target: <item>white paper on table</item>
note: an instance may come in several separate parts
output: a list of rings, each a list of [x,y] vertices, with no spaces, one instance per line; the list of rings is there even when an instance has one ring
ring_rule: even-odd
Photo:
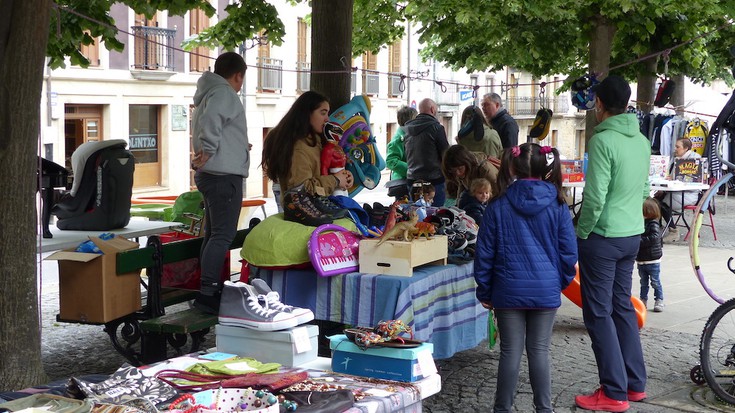
[[[160,371],[165,370],[171,369],[178,370],[185,370],[195,364],[196,364],[202,361],[198,358],[187,356],[183,356],[174,358],[164,361],[143,369],[141,369],[142,374],[147,377],[152,377]]]

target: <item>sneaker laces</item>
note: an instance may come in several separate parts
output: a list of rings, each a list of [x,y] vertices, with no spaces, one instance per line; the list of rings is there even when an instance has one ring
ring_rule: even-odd
[[[262,296],[264,300],[266,308],[273,309],[280,312],[290,312],[294,307],[285,304],[280,301],[280,297],[279,293],[275,291],[272,291]]]
[[[277,311],[276,310],[265,307],[260,303],[261,299],[264,303],[266,298],[262,295],[252,296],[252,295],[247,297],[249,306],[255,311],[257,315],[267,318]]]

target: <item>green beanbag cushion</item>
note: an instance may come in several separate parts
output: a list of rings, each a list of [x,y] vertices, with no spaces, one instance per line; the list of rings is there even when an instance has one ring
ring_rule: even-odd
[[[285,220],[282,212],[268,217],[253,228],[246,237],[241,250],[241,257],[250,264],[259,267],[277,267],[281,268],[300,267],[310,262],[307,246],[309,240],[316,227],[301,224]],[[334,221],[334,224],[339,225],[351,231],[358,231],[350,219],[343,218]]]

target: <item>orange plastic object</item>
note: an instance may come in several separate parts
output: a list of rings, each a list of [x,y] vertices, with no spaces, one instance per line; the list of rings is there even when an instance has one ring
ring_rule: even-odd
[[[131,204],[160,204],[173,205],[178,196],[168,196],[162,195],[164,196],[138,197],[131,199]],[[265,205],[266,201],[263,199],[243,199],[241,207],[257,207]]]
[[[173,205],[178,196],[176,195],[167,196],[163,195],[158,196],[144,197],[138,197],[131,199],[131,204],[160,204]]]
[[[266,204],[266,201],[263,199],[243,199],[242,202],[242,207],[256,207],[261,206]]]
[[[579,268],[577,265],[576,267],[577,272],[575,277],[567,288],[561,292],[568,298],[568,299],[581,308],[582,306],[580,279]],[[644,306],[642,301],[637,297],[631,295],[631,301],[636,312],[639,330],[645,325],[647,310]]]

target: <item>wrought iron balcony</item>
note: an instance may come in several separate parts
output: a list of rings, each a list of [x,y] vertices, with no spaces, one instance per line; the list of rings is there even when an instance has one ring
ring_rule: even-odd
[[[282,88],[282,67],[283,61],[279,59],[275,59],[262,57],[258,57],[257,61],[259,66],[258,77],[258,92],[271,92],[280,91]]]
[[[363,83],[363,93],[369,95],[377,95],[379,92],[379,80],[380,76],[376,73],[370,73],[369,71],[365,70],[362,77]]]
[[[403,93],[400,89],[401,79],[401,75],[389,75],[388,80],[389,78],[389,95],[392,97],[397,97],[403,95]]]
[[[133,26],[132,31],[134,35],[134,59],[133,68],[147,70],[157,70],[174,71],[173,46],[176,29],[172,29],[144,26]]]
[[[533,117],[542,106],[552,110],[556,114],[566,113],[569,109],[569,101],[570,99],[568,95],[561,95],[559,96],[541,98],[536,96],[532,97],[510,97],[505,100],[504,105],[508,111],[513,116],[526,116]]]
[[[310,74],[311,66],[309,62],[296,62],[296,69],[300,72],[297,72],[297,90],[300,92],[310,91]]]

